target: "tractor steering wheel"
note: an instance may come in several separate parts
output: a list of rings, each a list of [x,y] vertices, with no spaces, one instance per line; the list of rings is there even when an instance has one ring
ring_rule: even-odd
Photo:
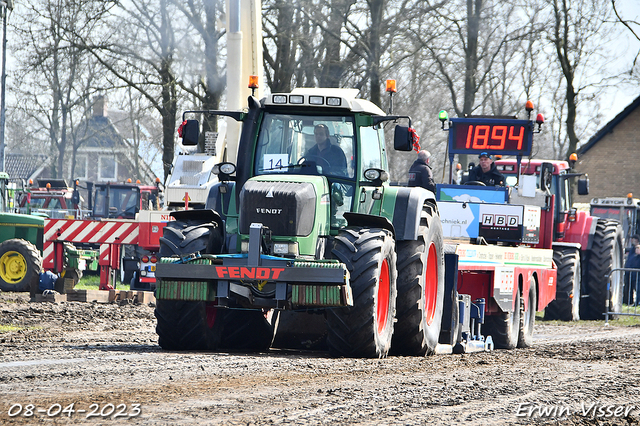
[[[468,181],[463,184],[467,185],[484,186],[486,186],[486,184],[480,181]]]
[[[331,167],[330,163],[326,159],[316,155],[304,155],[306,156],[302,156],[297,162],[297,165],[301,165],[308,161],[310,162],[312,161],[318,163],[320,162],[316,161],[317,160],[321,160],[320,163],[323,167],[323,169],[325,164],[327,169],[331,169]]]

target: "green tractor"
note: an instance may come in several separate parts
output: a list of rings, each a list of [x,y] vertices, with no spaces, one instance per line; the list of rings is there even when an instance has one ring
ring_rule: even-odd
[[[408,119],[409,126],[395,125],[394,149],[411,152],[415,140],[409,116],[389,116],[371,102],[356,98],[357,89],[295,89],[292,93],[273,94],[260,101],[250,96],[245,112],[213,111],[192,111],[184,113],[231,117],[243,124],[236,163],[219,163],[213,168],[219,182],[212,187],[205,208],[173,212],[160,241],[160,261],[156,269],[157,329],[160,347],[171,350],[264,350],[276,339],[284,347],[296,347],[320,339],[334,356],[385,357],[390,352],[407,355],[423,355],[435,351],[441,330],[444,298],[444,261],[442,228],[434,194],[424,189],[392,186],[388,182],[388,161],[383,124]],[[201,138],[198,120],[185,120],[180,130],[184,145],[198,145]]]
[[[42,264],[42,258],[44,223],[44,217],[9,213],[9,194],[8,187],[9,177],[7,173],[0,171],[0,242],[0,290],[7,292],[15,292],[30,291],[33,285],[38,285]]]

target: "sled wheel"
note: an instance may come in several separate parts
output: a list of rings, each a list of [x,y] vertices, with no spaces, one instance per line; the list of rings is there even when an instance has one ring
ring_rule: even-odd
[[[330,353],[335,356],[362,357],[386,357],[390,348],[394,325],[396,300],[396,256],[394,248],[394,241],[389,231],[382,229],[349,227],[341,230],[334,242],[333,255],[347,266],[350,273],[354,302],[354,306],[349,307],[329,309],[327,313],[327,343]]]
[[[578,248],[563,247],[558,249],[554,250],[554,261],[557,267],[557,282],[556,297],[545,309],[545,320],[577,321],[581,318],[579,312],[582,276],[580,254]]]
[[[441,222],[438,216],[433,215],[433,210],[429,209],[421,213],[421,219],[418,239],[414,241],[398,241],[398,260],[397,264],[398,276],[397,285],[398,289],[396,321],[392,345],[392,353],[406,355],[422,355],[433,353],[438,342],[442,321],[444,298],[444,283],[443,242]]]
[[[32,291],[32,283],[37,287],[39,282],[39,277],[42,267],[42,258],[37,248],[31,243],[25,240],[19,239],[10,239],[0,244],[0,290],[7,292],[15,292]]]
[[[513,349],[517,347],[520,325],[520,293],[516,290],[516,299],[514,304],[514,308],[512,312],[504,312],[497,314],[485,316],[485,329],[487,334],[491,335],[496,348],[503,349]]]
[[[621,274],[615,272],[611,278],[611,284],[609,292],[607,292],[608,275],[615,269],[621,268],[623,264],[622,235],[622,229],[617,221],[598,219],[593,240],[592,248],[588,256],[588,268],[586,276],[585,292],[588,297],[582,299],[580,310],[581,319],[595,320],[602,319],[608,305],[610,311],[620,312],[622,307],[623,280]]]
[[[537,305],[537,298],[536,281],[534,277],[532,276],[529,281],[529,289],[527,293],[527,307],[525,310],[525,302],[524,297],[521,298],[520,305],[520,310],[519,333],[517,347],[522,348],[527,348],[531,346],[533,342],[533,333],[535,321]]]

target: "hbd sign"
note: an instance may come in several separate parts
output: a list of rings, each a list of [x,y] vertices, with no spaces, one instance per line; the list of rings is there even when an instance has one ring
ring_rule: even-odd
[[[515,215],[493,214],[482,214],[482,226],[499,227],[504,227],[513,228],[518,226],[519,222],[519,217]]]
[[[479,232],[477,233],[488,241],[520,242],[522,239],[523,213],[523,206],[519,205],[510,205],[482,204],[479,211],[480,215]]]

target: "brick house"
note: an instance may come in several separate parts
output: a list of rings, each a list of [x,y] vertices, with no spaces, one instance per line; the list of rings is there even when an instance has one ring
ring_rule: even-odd
[[[129,179],[135,180],[140,179],[143,184],[151,184],[155,182],[156,176],[147,162],[138,155],[137,168],[132,145],[132,126],[127,126],[123,117],[125,113],[116,113],[117,120],[112,119],[107,110],[107,97],[99,96],[94,103],[92,116],[80,123],[78,130],[78,137],[85,140],[77,150],[74,174],[73,178],[83,181],[100,182],[125,182]],[[138,134],[147,134],[150,132],[140,132],[140,126],[138,126]],[[65,175],[71,175],[69,170]]]
[[[578,161],[575,167],[578,172],[587,173],[590,181],[590,194],[586,196],[576,196],[574,202],[587,203],[594,197],[623,197],[632,192],[636,198],[640,196],[640,129],[640,97],[638,97],[620,113],[596,133],[588,142],[578,149]]]

